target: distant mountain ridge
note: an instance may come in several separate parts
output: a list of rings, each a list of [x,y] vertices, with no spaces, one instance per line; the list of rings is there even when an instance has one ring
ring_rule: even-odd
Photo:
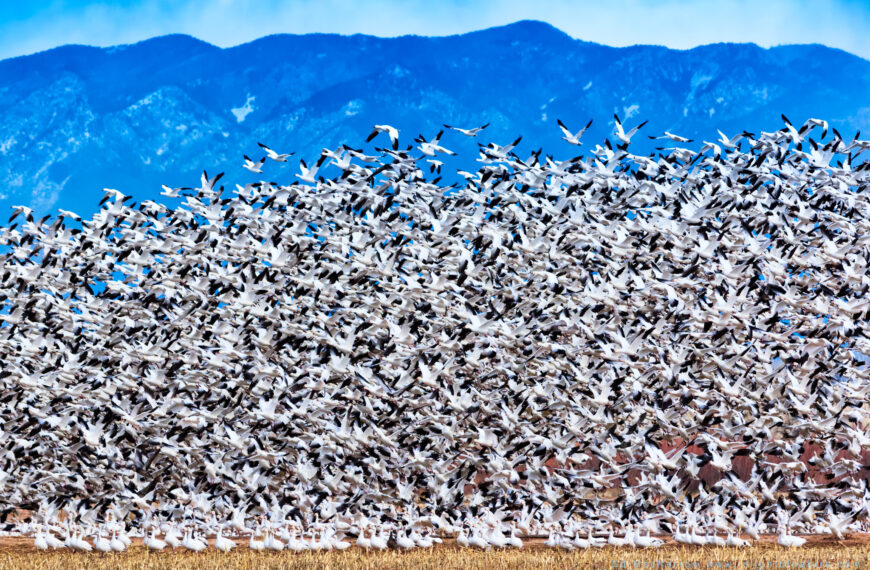
[[[316,157],[322,147],[360,144],[376,122],[400,127],[403,144],[411,144],[415,135],[434,136],[444,122],[465,127],[491,123],[480,142],[507,143],[521,133],[525,150],[544,146],[547,152],[569,156],[577,151],[561,140],[556,118],[578,130],[590,117],[596,121],[584,138],[588,148],[612,133],[612,115],[616,111],[629,126],[650,119],[642,134],[647,150],[654,145],[644,136],[669,131],[697,139],[714,140],[717,128],[730,135],[739,131],[781,128],[781,112],[797,123],[811,116],[826,119],[845,136],[870,129],[870,62],[848,53],[816,44],[761,48],[752,44],[713,44],[682,51],[653,46],[614,48],[574,39],[546,23],[527,21],[456,36],[380,38],[361,35],[274,35],[225,50],[182,34],[160,37],[132,45],[103,48],[68,46],[0,62],[0,216],[10,205],[27,204],[46,214],[59,207],[92,213],[104,187],[115,187],[140,199],[158,197],[161,185],[197,185],[201,170],[238,172],[243,153],[259,158],[258,140],[280,151],[298,153],[281,171],[271,164],[266,179],[289,180],[297,169],[296,159]],[[472,140],[450,140],[473,153]]]

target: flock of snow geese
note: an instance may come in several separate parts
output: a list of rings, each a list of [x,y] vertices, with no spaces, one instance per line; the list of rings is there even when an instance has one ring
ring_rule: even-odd
[[[552,547],[659,546],[665,536],[689,544],[741,546],[770,532],[786,547],[803,544],[798,534],[864,532],[870,512],[868,407],[867,323],[870,318],[870,166],[859,158],[870,142],[843,138],[820,119],[770,132],[725,135],[694,150],[678,145],[691,141],[668,132],[661,138],[671,145],[644,156],[629,151],[643,124],[627,129],[616,118],[614,138],[565,160],[537,151],[520,157],[516,145],[480,144],[476,167],[441,177],[451,137],[479,137],[484,127],[446,130],[404,148],[397,128],[376,125],[372,155],[349,146],[326,150],[286,185],[263,181],[228,189],[204,173],[199,188],[163,188],[173,207],[107,190],[100,210],[88,220],[66,211],[40,219],[22,206],[0,230],[0,511],[3,533],[32,536],[36,547],[119,552],[137,535],[151,549],[178,548],[230,550],[243,540],[253,549],[426,548],[449,537],[464,547],[509,547],[539,535]],[[261,145],[266,155],[243,165],[254,174],[291,158]],[[567,142],[578,148],[585,130],[573,131],[559,121]]]

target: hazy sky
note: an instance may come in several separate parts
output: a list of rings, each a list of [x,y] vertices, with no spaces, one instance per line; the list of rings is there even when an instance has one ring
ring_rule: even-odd
[[[134,42],[169,33],[186,33],[222,47],[240,44],[268,34],[326,32],[346,34],[363,33],[389,37],[406,34],[451,35],[527,19],[545,20],[576,38],[616,46],[639,44],[658,44],[681,49],[714,42],[753,42],[765,47],[789,43],[820,43],[840,48],[870,59],[870,0],[598,0],[594,1],[542,0],[473,1],[469,0],[386,0],[367,2],[356,0],[187,0],[117,1],[65,0],[22,1],[8,0],[0,1],[0,58],[26,54],[70,43],[104,46]]]

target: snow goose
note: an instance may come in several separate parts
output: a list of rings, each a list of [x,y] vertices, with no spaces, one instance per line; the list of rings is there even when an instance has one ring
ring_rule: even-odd
[[[485,538],[488,544],[496,548],[505,548],[508,544],[508,540],[503,533],[500,524],[496,523],[491,526],[490,531]]]
[[[296,153],[280,154],[275,151],[262,143],[258,142],[258,146],[264,150],[269,158],[274,161],[279,162],[286,162],[289,157]]]
[[[615,135],[625,146],[629,145],[631,140],[635,133],[648,122],[644,121],[637,126],[633,128],[626,133],[618,116],[614,114],[616,129]]]
[[[112,545],[110,540],[104,536],[103,532],[104,531],[100,530],[94,539],[93,543],[96,550],[101,553],[109,553],[113,551]]]
[[[283,550],[285,546],[283,542],[276,537],[275,537],[272,529],[268,529],[266,532],[264,542],[266,550],[267,549],[275,551],[279,551]]]
[[[468,539],[469,545],[480,549],[488,549],[490,546],[484,537],[483,537],[479,527],[476,524],[472,529],[471,535]]]
[[[198,552],[204,550],[207,546],[204,542],[193,536],[193,530],[189,528],[185,531],[181,543],[182,546],[191,551]]]
[[[49,546],[45,533],[43,529],[39,529],[34,539],[34,546],[39,550],[48,550]]]
[[[621,547],[626,545],[626,540],[623,536],[622,538],[614,536],[612,528],[607,539],[607,544],[611,546],[617,547]]]
[[[262,167],[265,163],[266,158],[264,157],[257,161],[256,162],[252,159],[246,155],[243,158],[245,162],[242,167],[248,170],[253,173],[262,173]]]
[[[789,534],[785,526],[782,526],[777,539],[777,543],[781,546],[792,548],[795,547],[800,547],[804,545],[807,539]]]
[[[112,534],[112,538],[110,540],[110,546],[113,551],[118,552],[123,552],[127,547],[126,543],[118,537],[118,532],[116,531]]]
[[[343,533],[337,533],[333,527],[329,527],[326,532],[326,539],[330,545],[331,549],[339,550],[340,551],[348,549],[352,544],[346,541],[345,542]]]
[[[147,549],[152,550],[163,550],[167,546],[167,542],[158,538],[157,538],[155,530],[151,528],[151,532],[146,532],[143,542]]]
[[[439,144],[443,131],[440,131],[432,141],[428,141],[421,135],[414,140],[419,143],[418,149],[422,152],[424,156],[435,157],[437,153],[441,153],[451,155],[455,155],[456,153],[444,147]]]
[[[742,539],[738,536],[730,532],[729,533],[725,541],[727,546],[736,547],[748,547],[750,544],[748,540]]]
[[[400,549],[405,550],[409,550],[415,547],[414,541],[407,537],[403,528],[397,531],[396,539],[396,543]]]
[[[643,548],[657,548],[663,545],[664,541],[656,537],[652,537],[649,530],[647,530],[647,535],[645,536],[640,535],[637,531],[634,532],[633,541],[636,546]]]
[[[164,541],[174,549],[181,546],[181,537],[177,529],[174,525],[170,524],[164,532]]]
[[[428,531],[422,533],[414,526],[411,533],[410,538],[415,543],[417,547],[424,548],[431,548],[435,542]]]
[[[366,142],[369,142],[375,138],[379,133],[383,132],[388,133],[393,151],[398,150],[398,144],[399,130],[389,125],[375,125],[371,134],[366,138]]]
[[[116,536],[118,540],[119,540],[124,544],[125,548],[129,548],[132,544],[132,540],[126,530],[122,527],[117,532]]]
[[[363,549],[367,550],[372,547],[371,538],[367,535],[369,530],[367,526],[360,529],[356,542],[356,546]]]
[[[256,551],[262,551],[266,549],[266,545],[264,540],[257,540],[256,537],[260,534],[259,530],[254,533],[252,533],[249,539],[249,549]]]
[[[466,136],[471,137],[476,137],[478,133],[490,125],[487,123],[481,126],[469,129],[465,129],[452,126],[446,124],[442,125],[446,128],[454,130]]]
[[[668,139],[676,142],[685,143],[693,142],[692,139],[673,134],[667,131],[665,131],[663,136],[658,136],[658,137],[650,135],[649,138],[653,140]]]
[[[460,530],[458,536],[457,534],[456,542],[459,546],[463,548],[467,548],[471,546],[469,538],[466,532],[466,528],[463,526]]]
[[[80,529],[73,537],[71,545],[74,549],[89,552],[93,550],[93,546],[89,543],[82,536]],[[109,545],[109,549],[111,548]]]
[[[564,124],[561,120],[557,119],[557,124],[565,135],[561,138],[573,145],[579,146],[583,144],[580,140],[585,132],[591,125],[593,121],[590,119],[588,123],[580,130],[573,134]]]
[[[308,167],[304,160],[300,160],[300,170],[301,174],[297,174],[296,176],[305,182],[313,184],[317,183],[316,175],[320,167],[323,163],[325,159],[325,155],[321,155],[317,162],[312,167]]]
[[[65,543],[57,538],[53,533],[47,530],[44,536],[48,546],[54,550],[65,547]]]
[[[377,525],[378,533],[373,535],[371,539],[371,547],[377,550],[386,550],[388,547],[388,538],[386,534],[386,528],[382,525]]]
[[[223,531],[219,528],[215,540],[215,548],[220,551],[225,553],[230,551],[237,546],[235,542],[228,538],[223,536]]]

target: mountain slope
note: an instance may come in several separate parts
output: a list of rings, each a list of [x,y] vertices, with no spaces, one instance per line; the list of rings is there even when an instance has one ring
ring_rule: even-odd
[[[596,144],[612,132],[614,111],[630,125],[649,118],[646,133],[659,134],[666,129],[692,138],[712,140],[718,128],[726,132],[781,128],[780,112],[801,123],[809,116],[825,118],[846,137],[870,126],[870,62],[845,52],[813,44],[765,49],[749,44],[715,44],[682,51],[653,46],[613,48],[573,39],[548,24],[527,21],[457,36],[384,38],[317,34],[271,36],[225,50],[186,36],[172,35],[112,48],[68,46],[0,62],[0,213],[12,204],[30,204],[42,213],[61,207],[90,213],[105,187],[115,187],[140,199],[159,196],[160,185],[196,185],[201,169],[238,171],[242,154],[259,156],[258,140],[282,152],[298,152],[283,169],[284,179],[296,171],[296,158],[314,159],[324,145],[359,144],[377,122],[399,126],[406,145],[419,133],[433,136],[444,122],[468,127],[491,122],[481,140],[506,143],[523,133],[525,151],[544,145],[549,153],[572,152],[554,123],[557,117],[578,130],[590,117],[596,120],[585,141]],[[283,170],[272,164],[266,176],[275,180]],[[451,145],[473,145],[462,137],[451,137]],[[646,149],[653,145],[643,136]]]

